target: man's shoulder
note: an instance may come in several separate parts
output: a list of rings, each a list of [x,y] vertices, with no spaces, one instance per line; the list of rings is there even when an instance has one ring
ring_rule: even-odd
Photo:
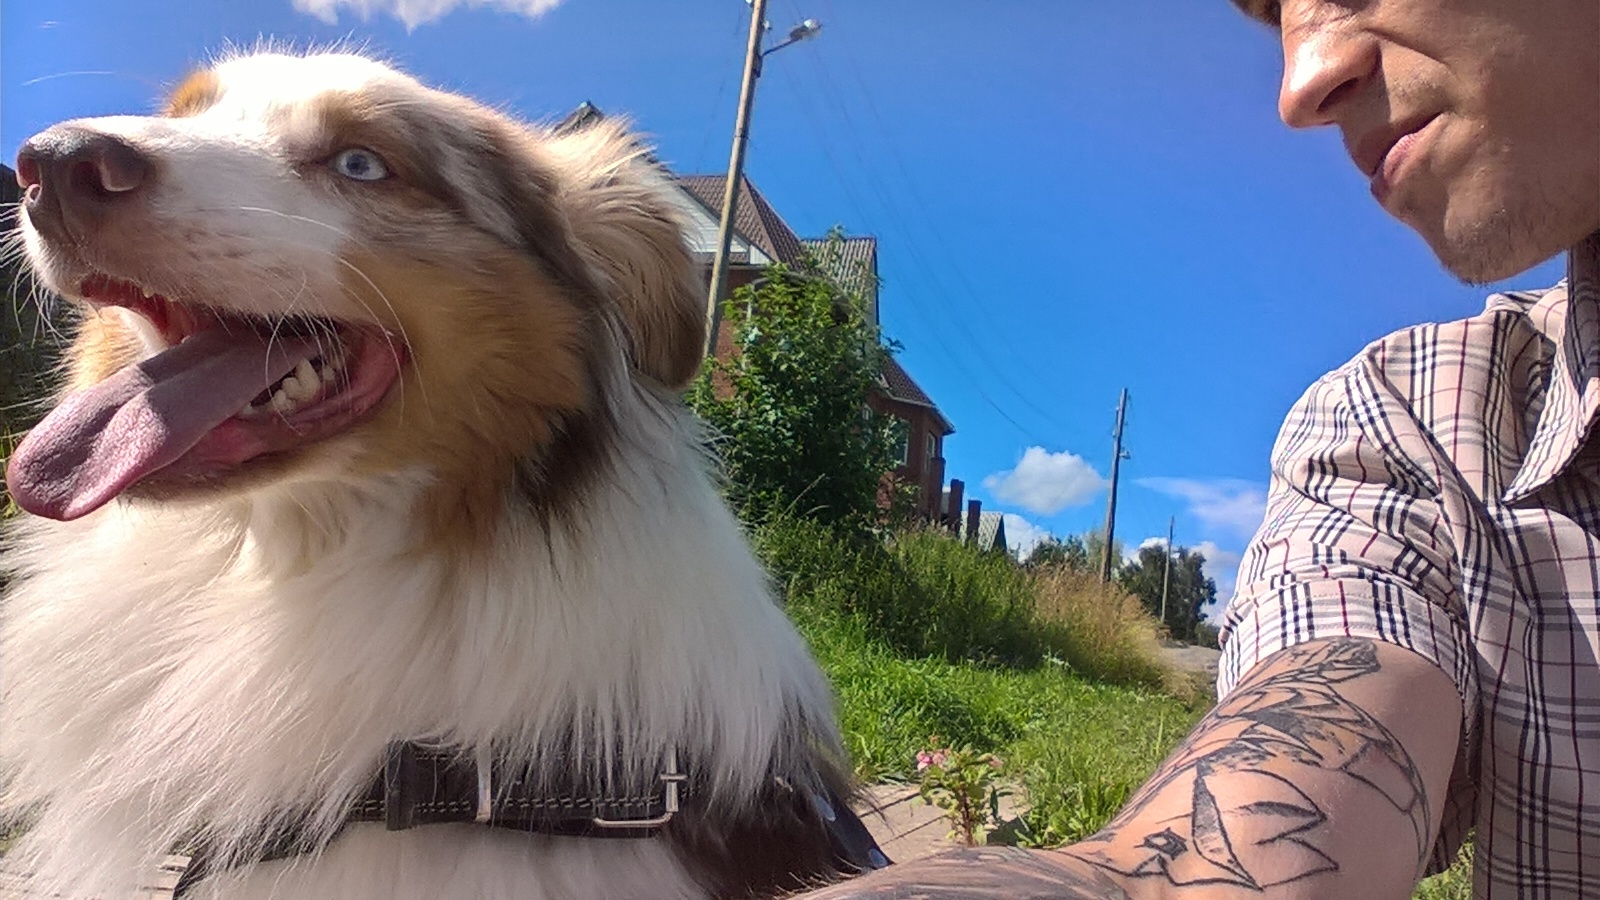
[[[1401,329],[1371,343],[1351,360],[1317,380],[1300,398],[1285,422],[1275,456],[1313,451],[1324,440],[1333,440],[1351,428],[1379,439],[1379,443],[1423,455],[1439,441],[1464,453],[1484,452],[1529,434],[1544,403],[1566,314],[1565,291],[1549,290],[1504,292],[1490,296],[1479,314],[1448,322],[1423,324]],[[1467,437],[1479,448],[1470,452],[1458,445]],[[1402,432],[1422,439],[1420,443],[1402,441]]]

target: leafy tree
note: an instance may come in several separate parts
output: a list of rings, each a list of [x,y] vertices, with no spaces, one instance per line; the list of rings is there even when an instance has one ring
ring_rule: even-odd
[[[1082,547],[1075,536],[1064,540],[1051,536],[1038,543],[1027,557],[1025,565],[1029,568],[1065,567],[1077,570],[1083,569],[1081,562],[1072,551],[1076,549],[1080,555]]]
[[[1173,548],[1173,553],[1164,623],[1173,637],[1191,641],[1197,639],[1197,627],[1202,621],[1202,609],[1216,600],[1216,584],[1203,571],[1204,555],[1179,546]],[[1154,616],[1161,617],[1163,580],[1166,572],[1166,544],[1154,543],[1141,548],[1135,560],[1123,566],[1116,578],[1124,588],[1139,598],[1143,606]]]
[[[1105,543],[1102,531],[1092,530],[1080,535],[1069,536],[1064,539],[1051,537],[1037,545],[1025,564],[1031,568],[1041,568],[1049,566],[1061,566],[1074,571],[1099,573],[1103,564]],[[1113,556],[1113,576],[1120,570],[1124,552],[1122,542],[1115,542]]]
[[[830,522],[860,521],[876,517],[880,487],[895,458],[892,418],[870,411],[866,401],[879,387],[885,349],[859,295],[842,291],[833,280],[776,265],[751,286],[739,289],[726,306],[726,315],[734,330],[736,350],[728,360],[711,360],[689,394],[690,403],[723,437],[719,449],[728,471],[728,494],[747,520],[758,520],[777,510]]]

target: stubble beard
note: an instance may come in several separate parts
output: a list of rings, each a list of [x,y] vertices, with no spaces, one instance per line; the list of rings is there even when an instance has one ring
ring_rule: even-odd
[[[1450,223],[1448,214],[1439,227],[1438,237],[1429,237],[1428,243],[1445,269],[1466,284],[1479,286],[1513,277],[1561,253],[1600,228],[1600,196],[1587,203],[1588,210],[1573,207],[1580,202],[1570,193],[1562,203],[1544,182],[1503,187],[1501,194],[1512,202],[1502,202],[1464,222]]]

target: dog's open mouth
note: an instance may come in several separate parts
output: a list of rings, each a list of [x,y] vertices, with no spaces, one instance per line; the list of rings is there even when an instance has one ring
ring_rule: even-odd
[[[80,294],[95,305],[124,307],[148,319],[164,338],[167,348],[65,398],[22,442],[7,465],[7,483],[13,497],[27,511],[66,521],[90,513],[136,483],[206,483],[252,459],[293,450],[346,429],[374,409],[396,383],[404,356],[403,344],[381,329],[314,317],[257,318],[174,301],[125,280],[95,274],[81,282]]]

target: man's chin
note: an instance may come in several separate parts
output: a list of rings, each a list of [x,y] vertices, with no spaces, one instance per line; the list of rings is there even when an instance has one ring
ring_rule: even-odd
[[[1429,245],[1443,267],[1462,282],[1477,286],[1505,280],[1525,272],[1565,251],[1584,237],[1586,233],[1556,234],[1547,224],[1542,229],[1527,221],[1519,221],[1503,209],[1471,223],[1441,223],[1429,230],[1412,225]]]
[[[1434,251],[1440,262],[1449,273],[1467,285],[1482,286],[1508,279],[1529,270],[1563,251],[1557,250],[1540,254],[1511,254],[1506,247],[1472,247],[1466,248],[1434,245]]]

